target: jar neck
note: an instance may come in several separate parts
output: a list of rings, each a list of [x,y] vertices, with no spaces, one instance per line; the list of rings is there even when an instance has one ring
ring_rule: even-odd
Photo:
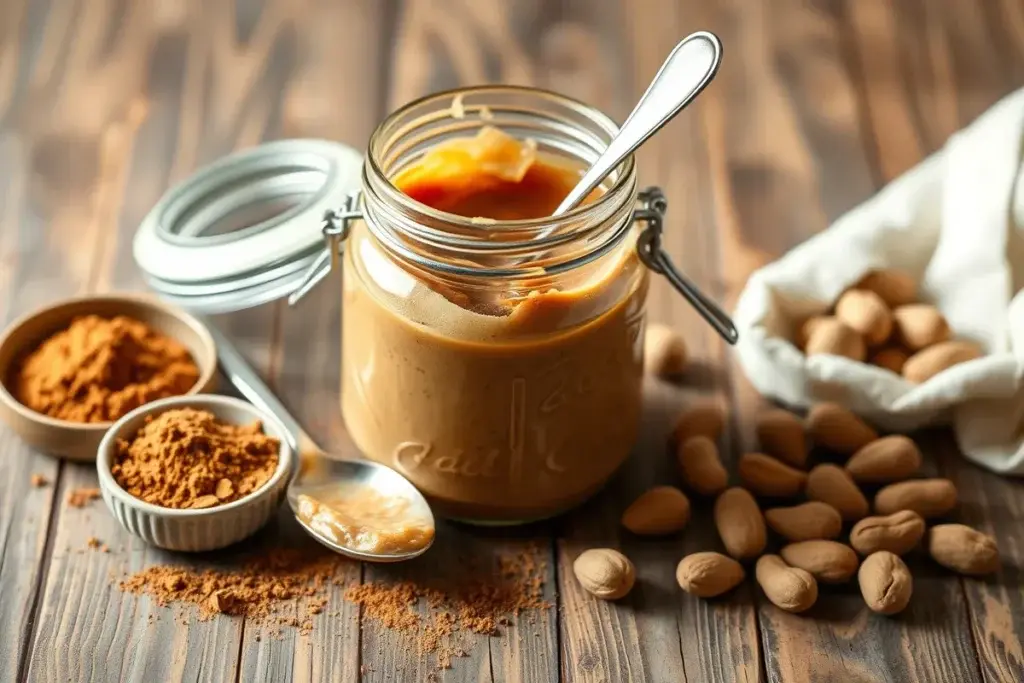
[[[618,131],[614,122],[598,110],[566,97],[538,89],[506,86],[482,86],[443,92],[410,103],[385,119],[371,137],[363,171],[363,214],[370,232],[393,256],[432,273],[464,278],[519,279],[542,273],[549,275],[572,270],[595,260],[622,244],[631,230],[637,193],[634,159],[630,157],[609,175],[602,196],[561,216],[509,221],[469,218],[440,211],[418,201],[399,190],[391,180],[401,171],[415,163],[430,149],[452,138],[473,137],[483,126],[492,126],[518,139],[534,139],[540,154],[549,154],[586,167],[592,164]]]

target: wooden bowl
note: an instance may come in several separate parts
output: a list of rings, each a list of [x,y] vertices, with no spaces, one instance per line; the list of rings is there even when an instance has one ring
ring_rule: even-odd
[[[196,318],[183,310],[146,295],[123,294],[76,298],[49,305],[15,320],[0,336],[0,417],[31,447],[54,456],[79,461],[95,461],[99,443],[112,422],[94,423],[79,423],[53,418],[32,410],[18,401],[8,386],[11,376],[12,365],[52,334],[68,327],[74,318],[91,314],[107,317],[123,315],[136,319],[183,344],[190,352],[199,370],[200,378],[187,394],[207,393],[214,385],[216,374],[216,350],[214,341],[206,327]]]

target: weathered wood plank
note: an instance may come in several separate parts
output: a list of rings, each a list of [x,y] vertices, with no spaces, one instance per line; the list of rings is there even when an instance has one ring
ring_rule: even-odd
[[[459,0],[436,3],[413,0],[402,5],[395,37],[389,81],[388,110],[423,94],[460,85],[490,82],[537,84],[546,70],[543,62],[545,29],[561,20],[560,8],[533,2],[466,2]],[[408,677],[435,675],[441,680],[504,681],[526,680],[549,681],[558,680],[556,615],[554,607],[521,615],[503,628],[498,639],[463,633],[468,656],[455,659],[450,670],[436,671],[436,656],[411,650],[405,637],[380,628],[373,620],[363,619],[362,659],[374,669],[366,672],[366,680],[385,680],[395,670]],[[452,571],[451,561],[432,564],[460,549],[466,555],[485,559],[520,552],[524,543],[541,547],[538,558],[546,566],[544,596],[555,605],[555,572],[548,526],[540,525],[504,534],[485,534],[447,523],[439,524],[437,543],[421,566],[435,567],[416,572],[419,581],[429,581],[432,570],[444,576]],[[395,568],[366,566],[363,580],[386,583],[396,579]],[[428,610],[421,606],[419,614],[426,618]]]
[[[959,581],[966,605],[982,678],[991,682],[1024,679],[1024,585],[1019,571],[1024,564],[1024,549],[1019,541],[1021,520],[1024,515],[1024,488],[1019,481],[994,475],[968,463],[957,451],[947,434],[931,434],[928,453],[933,456],[940,472],[957,482],[961,501],[957,516],[960,521],[996,536],[1001,552],[1004,567],[997,575],[984,579],[961,577]],[[930,59],[922,60],[924,68],[954,74],[947,99],[955,104],[944,128],[932,128],[926,138],[929,148],[938,148],[957,129],[967,124],[1008,92],[1024,85],[1019,65],[1007,60],[1007,55],[1024,51],[1024,35],[1020,32],[1021,8],[991,3],[984,5],[989,13],[1006,20],[985,22],[979,13],[983,8],[975,4],[943,3],[939,8],[929,8],[939,14],[926,28]],[[927,81],[910,83],[908,89],[917,99],[929,96]],[[935,573],[951,580],[950,573],[934,568]],[[908,43],[908,49],[920,41]]]
[[[382,118],[385,83],[377,78],[384,69],[391,37],[388,33],[392,20],[387,3],[361,2],[347,5],[329,2],[310,3],[311,16],[294,16],[293,28],[303,39],[296,45],[291,72],[282,90],[280,130],[285,136],[338,140],[362,151],[377,121]],[[341,300],[339,280],[334,277],[321,284],[295,309],[279,304],[274,327],[279,333],[275,360],[276,390],[321,447],[351,457],[357,457],[340,417],[340,344]],[[345,584],[330,589],[327,615],[320,615],[311,634],[285,633],[283,640],[254,639],[256,632],[246,629],[242,654],[241,680],[277,680],[286,674],[296,681],[338,680],[353,681],[361,678],[359,607],[342,599]],[[346,585],[360,582],[361,568],[354,562],[343,578]],[[304,534],[292,520],[285,535]]]
[[[881,170],[881,182],[886,182],[908,169],[925,155],[904,82],[905,78],[900,51],[901,43],[895,18],[886,3],[843,2],[845,24],[843,33],[850,52],[850,71],[855,76],[862,108],[870,153]]]
[[[189,6],[181,12],[145,12],[145,6],[133,5],[123,19],[108,6],[90,4],[80,19],[85,37],[75,36],[78,57],[75,84],[68,94],[93,102],[97,141],[83,150],[95,153],[102,173],[94,196],[96,219],[106,227],[97,261],[91,272],[91,289],[139,289],[142,284],[131,257],[131,240],[137,225],[168,185],[231,149],[253,145],[280,127],[280,94],[287,80],[292,33],[278,4],[263,7],[265,20],[256,22],[248,43],[237,41],[233,14],[222,11],[208,16]],[[97,501],[94,510],[61,509],[54,529],[54,555],[49,569],[29,677],[88,680],[118,670],[126,680],[234,680],[249,663],[239,659],[243,620],[224,617],[205,622],[173,619],[173,612],[157,609],[149,599],[123,595],[112,586],[118,576],[155,564],[197,564],[191,558],[146,548],[127,536]],[[234,337],[258,367],[271,368],[275,315],[272,306],[219,319],[218,324]],[[61,483],[61,498],[75,488],[97,485],[93,469],[70,465]],[[87,536],[98,537],[112,548],[110,555],[82,550]],[[90,655],[71,659],[57,654],[70,648]],[[101,36],[114,36],[112,44],[84,44]]]
[[[718,3],[719,16],[737,23],[723,30],[741,67],[725,74],[722,122],[716,128],[709,117],[709,146],[721,165],[718,186],[728,193],[728,208],[723,213],[723,248],[732,301],[749,272],[767,257],[774,258],[827,225],[828,221],[871,193],[872,175],[861,133],[857,107],[838,38],[841,27],[831,14],[807,11],[802,3],[739,3]],[[970,641],[966,636],[966,613],[955,582],[940,578],[918,582],[914,605],[902,620],[889,620],[869,614],[854,586],[822,590],[817,606],[806,616],[792,616],[777,609],[758,594],[759,619],[770,680],[930,680],[974,680],[978,677]],[[751,422],[764,403],[737,371],[733,386],[733,401],[741,422],[740,443],[752,448]],[[879,63],[875,81],[887,90],[898,64]],[[880,122],[912,119],[891,109],[891,102]],[[941,623],[931,612],[936,604],[944,605]],[[931,625],[924,633],[914,626],[924,621]],[[844,160],[842,174],[833,172],[839,159]],[[873,41],[871,48],[875,54],[884,48]],[[879,33],[869,33],[870,40],[877,41]]]
[[[645,387],[645,412],[641,438],[628,463],[596,503],[607,510],[593,521],[585,510],[573,515],[563,545],[567,555],[561,565],[568,581],[575,583],[569,571],[571,559],[590,545],[610,543],[621,548],[637,565],[638,584],[628,601],[636,625],[620,621],[621,635],[603,625],[589,652],[572,643],[572,630],[563,639],[565,667],[576,666],[580,681],[613,677],[626,666],[639,678],[651,680],[727,681],[760,679],[763,671],[751,592],[746,586],[724,600],[702,601],[680,591],[673,575],[678,561],[690,551],[720,547],[710,516],[711,502],[693,496],[693,519],[681,539],[639,539],[619,530],[618,517],[635,496],[652,485],[680,483],[668,444],[672,423],[686,404],[698,399],[724,402],[728,381],[724,368],[726,346],[664,280],[654,275],[648,303],[649,320],[670,324],[685,336],[692,362],[681,387],[650,380]],[[670,200],[663,245],[684,272],[714,298],[722,301],[725,289],[719,264],[720,244],[715,228],[711,170],[701,121],[708,111],[707,97],[722,86],[717,81],[705,95],[658,135],[657,142],[645,146],[638,154],[640,183],[661,185]],[[701,3],[684,3],[668,9],[663,3],[650,2],[624,6],[621,19],[627,26],[626,78],[631,87],[617,116],[623,116],[637,99],[676,42],[690,32],[703,28],[717,30]],[[588,610],[564,622],[583,634],[608,620],[603,615],[610,609],[582,595]],[[636,640],[640,657],[620,663],[621,654],[602,651],[601,643],[615,643],[618,637]],[[728,453],[731,436],[723,438],[724,450]],[[724,69],[728,67],[731,49],[727,45]],[[580,650],[575,660],[569,656],[573,649]],[[603,655],[594,667],[593,655]]]
[[[65,42],[62,10],[39,3],[29,8],[19,3],[6,3],[0,11],[0,161],[0,295],[0,317],[4,324],[55,298],[85,292],[97,251],[94,245],[104,229],[90,197],[93,174],[99,175],[95,160],[77,154],[81,149],[62,136],[70,122],[55,111],[63,97],[56,91],[75,81],[75,72],[47,63],[47,55],[60,52]],[[25,671],[40,598],[40,585],[49,563],[47,536],[55,513],[54,498],[61,479],[59,462],[25,447],[11,430],[0,426],[0,618],[5,636],[0,641],[0,679],[15,680]],[[41,489],[29,486],[31,475],[42,474],[50,483]],[[82,122],[82,130],[88,138],[90,125]]]
[[[759,667],[751,608],[720,603],[712,605],[682,598],[674,577],[674,567],[683,554],[679,539],[637,539],[619,530],[619,514],[637,494],[653,485],[679,481],[665,446],[670,426],[687,397],[676,388],[652,381],[646,386],[643,436],[628,461],[604,493],[567,516],[558,540],[562,674],[566,680],[701,680],[701,672],[717,676],[716,680],[756,680]],[[571,3],[551,28],[541,33],[541,85],[561,90],[593,104],[622,120],[676,42],[695,26],[686,26],[677,8],[655,3],[597,7]],[[704,266],[713,243],[701,223],[701,211],[710,212],[709,202],[700,196],[701,165],[689,155],[700,147],[698,127],[673,124],[639,155],[641,185],[660,184],[672,200],[665,244],[692,278],[714,293],[717,274]],[[697,369],[687,379],[704,395],[720,394],[723,384],[709,369],[721,363],[722,345],[666,285],[655,278],[648,306],[650,319],[673,324],[686,334]],[[628,598],[615,604],[596,600],[582,591],[572,573],[572,563],[581,551],[594,547],[618,547],[635,562],[638,583]],[[682,543],[713,539],[705,512],[698,511]],[[711,649],[711,642],[731,644],[727,656]],[[743,646],[744,628],[753,638],[753,649]],[[659,15],[657,26],[641,19]]]
[[[643,3],[414,1],[397,3],[256,0],[205,7],[198,3],[111,3],[6,3],[0,10],[0,318],[9,318],[55,297],[76,292],[140,287],[129,253],[133,229],[167,186],[209,159],[272,136],[318,136],[361,146],[383,111],[428,91],[476,81],[531,83],[576,95],[622,118],[674,41],[691,30],[709,27],[726,39],[725,67],[711,90],[640,155],[641,181],[662,185],[671,201],[665,246],[688,274],[712,294],[732,303],[750,272],[808,236],[926,153],[1020,81],[1024,46],[1024,11],[1015,0],[878,3],[719,2]],[[749,585],[724,601],[701,601],[679,593],[672,571],[683,553],[718,546],[705,502],[695,501],[694,520],[682,539],[637,540],[618,530],[620,510],[646,486],[676,481],[665,437],[677,410],[696,395],[733,399],[736,424],[724,443],[730,459],[752,443],[749,417],[761,404],[720,343],[663,282],[654,282],[648,315],[683,330],[695,361],[683,390],[650,381],[643,436],[628,466],[607,491],[560,522],[500,535],[444,524],[432,555],[404,568],[366,568],[367,578],[385,582],[446,574],[457,551],[483,559],[558,537],[547,561],[545,596],[561,606],[518,620],[499,638],[472,637],[468,656],[437,677],[444,680],[760,680],[1015,680],[1024,678],[1020,525],[1024,511],[1022,486],[968,466],[955,452],[926,439],[923,446],[962,488],[962,520],[998,536],[1007,566],[992,580],[960,580],[915,558],[916,597],[909,612],[890,621],[867,614],[854,587],[827,592],[809,618],[779,614]],[[23,447],[9,431],[0,431],[0,620],[16,637],[0,639],[0,678],[165,680],[392,679],[434,674],[434,660],[409,649],[405,640],[364,620],[336,586],[312,633],[275,639],[234,617],[198,623],[112,589],[110,577],[154,564],[191,560],[145,547],[123,534],[98,502],[82,510],[65,504],[69,490],[96,484],[91,468],[58,464]],[[348,453],[352,448],[337,413],[339,298],[328,284],[293,311],[278,305],[218,319],[323,445]],[[581,592],[570,570],[576,554],[595,545],[619,546],[638,564],[639,586],[622,604],[601,603]],[[285,509],[261,542],[306,542]],[[87,535],[111,544],[110,554],[84,549]],[[55,486],[26,490],[35,471],[50,477]],[[353,564],[343,582],[357,583],[362,571]]]
[[[995,576],[981,579],[965,577],[961,579],[970,618],[970,624],[984,680],[990,682],[1024,680],[1024,578],[1020,572],[1024,562],[1024,546],[1021,542],[1020,528],[1024,521],[1024,486],[1020,481],[993,475],[965,462],[947,438],[933,450],[942,472],[956,483],[960,494],[960,504],[957,516],[960,521],[995,537],[1001,554],[1003,568]]]

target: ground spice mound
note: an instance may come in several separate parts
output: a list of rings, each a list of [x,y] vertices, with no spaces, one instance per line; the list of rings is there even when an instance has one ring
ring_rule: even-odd
[[[495,558],[495,566],[485,570],[471,565],[464,576],[452,577],[429,584],[410,581],[400,581],[393,583],[366,583],[348,588],[343,597],[362,606],[363,617],[377,622],[385,628],[406,633],[413,641],[419,652],[434,654],[439,668],[449,668],[454,657],[466,656],[469,645],[459,636],[466,632],[487,635],[499,635],[500,626],[511,624],[510,618],[526,610],[547,608],[552,606],[543,599],[543,577],[546,567],[538,547],[529,546],[517,552],[500,555]]]
[[[137,320],[122,315],[111,319],[90,315],[74,319],[69,327],[49,337],[17,366],[12,383],[17,400],[34,411],[59,419],[82,423],[106,422],[115,420],[137,407],[155,399],[187,393],[199,380],[199,371],[189,352],[184,346]]]
[[[199,608],[201,620],[207,620],[217,614],[243,615],[256,623],[295,626],[306,632],[312,627],[311,616],[322,612],[326,601],[324,594],[327,587],[335,582],[346,560],[337,555],[316,550],[275,549],[264,555],[251,558],[236,570],[199,570],[175,566],[154,566],[125,578],[118,584],[121,591],[151,596],[161,607],[176,602],[192,603]],[[281,608],[302,600],[299,617],[282,617],[277,614]]]
[[[211,412],[185,408],[166,411],[149,419],[131,440],[118,440],[112,474],[116,482],[131,495],[151,504],[178,509],[199,509],[232,502],[262,487],[272,476],[277,468],[280,445],[279,440],[263,433],[261,423],[257,421],[247,425],[222,424]]]

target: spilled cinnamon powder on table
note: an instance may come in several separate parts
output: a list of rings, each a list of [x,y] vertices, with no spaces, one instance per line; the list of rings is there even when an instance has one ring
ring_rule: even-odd
[[[458,576],[440,576],[424,581],[402,580],[351,585],[343,592],[344,599],[361,606],[363,617],[381,628],[400,633],[419,654],[434,655],[438,669],[449,668],[454,658],[468,655],[471,634],[497,636],[521,612],[551,607],[543,598],[543,575],[547,567],[539,557],[539,548],[530,546],[513,553],[501,554],[488,566],[475,566],[470,562],[453,563],[464,567]],[[198,569],[157,565],[122,579],[118,587],[125,592],[148,595],[163,607],[175,603],[195,604],[203,621],[219,614],[241,615],[257,625],[297,628],[302,634],[313,630],[313,617],[327,610],[330,587],[344,584],[345,569],[352,561],[321,549],[275,549],[243,561],[237,569]],[[298,616],[289,613],[298,609]]]
[[[99,488],[93,487],[86,487],[82,488],[77,488],[70,491],[67,498],[67,503],[72,507],[79,508],[83,508],[87,506],[93,501],[101,497],[101,492]]]
[[[218,614],[245,616],[256,624],[279,623],[279,610],[287,604],[305,603],[299,606],[304,617],[293,624],[303,630],[312,628],[311,616],[321,612],[328,586],[335,583],[345,560],[336,555],[321,551],[302,551],[290,549],[276,549],[245,561],[239,568],[231,570],[209,569],[203,570],[174,566],[154,566],[125,578],[118,586],[123,591],[151,596],[161,607],[178,602],[191,603],[199,608],[199,620],[204,621]]]
[[[500,634],[500,627],[510,625],[511,618],[526,610],[543,609],[551,606],[543,598],[543,575],[547,567],[538,557],[537,548],[528,548],[512,554],[498,555],[495,566],[488,569],[471,567],[466,576],[431,582],[402,581],[390,584],[370,583],[349,587],[343,597],[362,606],[364,616],[388,629],[403,632],[413,639],[420,653],[435,654],[439,668],[449,668],[453,658],[466,656],[467,641],[459,636],[466,633],[494,636]],[[425,614],[419,609],[421,605],[428,608]]]

